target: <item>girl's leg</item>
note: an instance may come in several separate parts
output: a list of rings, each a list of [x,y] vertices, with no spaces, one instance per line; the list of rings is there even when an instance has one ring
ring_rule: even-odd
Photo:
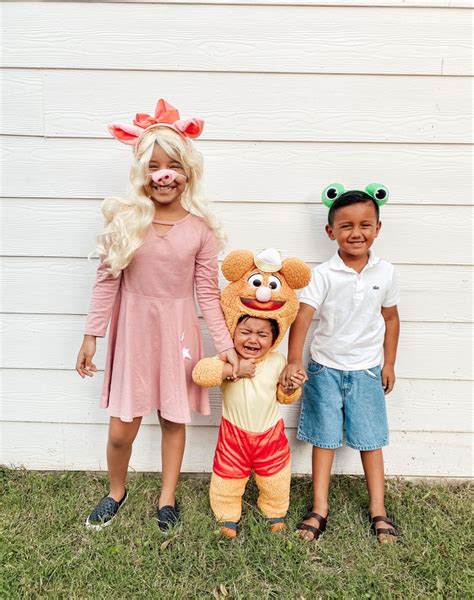
[[[110,417],[107,450],[107,459],[109,475],[110,489],[109,495],[118,502],[123,498],[125,491],[125,485],[128,467],[134,441],[141,423],[142,417],[137,417],[131,422],[124,422],[116,417]]]
[[[313,492],[313,500],[312,511],[324,517],[328,515],[328,497],[331,472],[335,451],[334,449],[321,448],[314,446],[312,454],[312,470]],[[317,519],[311,518],[303,520],[303,522],[314,527],[319,527],[320,524]],[[300,537],[312,540],[314,536],[310,531],[300,530]]]
[[[360,453],[363,467],[366,479],[367,488],[369,497],[369,512],[371,516],[386,516],[384,500],[384,465],[382,449],[367,451],[361,451]],[[382,528],[387,526],[382,523],[378,524]]]
[[[186,432],[185,429],[185,424],[172,422],[165,419],[159,414],[162,436],[161,455],[162,453],[162,487],[159,502],[159,508],[168,505],[174,506],[176,498],[175,494],[181,468],[184,453]]]

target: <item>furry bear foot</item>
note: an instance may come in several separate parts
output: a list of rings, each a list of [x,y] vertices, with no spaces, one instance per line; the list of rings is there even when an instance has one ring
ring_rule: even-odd
[[[281,532],[286,528],[283,518],[269,518],[268,521],[270,528],[270,532],[275,533]]]
[[[227,521],[223,522],[220,528],[220,534],[225,537],[231,538],[235,538],[237,535],[237,522]]]

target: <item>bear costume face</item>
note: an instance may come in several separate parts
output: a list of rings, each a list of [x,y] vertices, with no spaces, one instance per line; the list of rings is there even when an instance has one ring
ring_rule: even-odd
[[[279,327],[279,334],[273,344],[271,349],[276,348],[283,338],[287,330],[296,317],[299,306],[298,298],[294,290],[305,287],[311,279],[311,272],[308,266],[298,258],[289,258],[282,261],[279,252],[274,249],[268,249],[255,256],[249,250],[236,250],[229,253],[224,260],[222,266],[222,273],[230,283],[223,290],[221,296],[221,303],[227,326],[233,337],[239,318],[243,315],[248,315],[253,317],[276,320]]]

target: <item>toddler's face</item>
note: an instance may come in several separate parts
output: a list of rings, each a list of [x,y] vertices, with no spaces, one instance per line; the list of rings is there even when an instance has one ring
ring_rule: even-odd
[[[167,185],[162,185],[151,180],[146,185],[144,189],[147,196],[155,202],[168,205],[180,201],[181,196],[184,191],[186,184],[186,178],[180,177]],[[185,176],[185,172],[182,165],[176,160],[169,157],[159,145],[155,143],[152,155],[149,164],[149,169],[150,173],[164,169],[170,169]]]
[[[239,323],[235,329],[234,340],[234,345],[237,353],[243,358],[248,359],[252,358],[256,359],[265,355],[269,350],[273,343],[271,326],[269,320],[251,317]]]
[[[372,202],[364,202],[347,206],[340,209],[335,213],[333,225],[326,225],[326,231],[330,239],[337,241],[341,253],[353,258],[366,255],[378,235],[381,226],[381,222],[377,220],[376,212]]]

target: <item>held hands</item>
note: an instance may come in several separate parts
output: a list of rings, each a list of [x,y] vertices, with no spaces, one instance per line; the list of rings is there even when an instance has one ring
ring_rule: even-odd
[[[83,342],[79,351],[76,363],[76,370],[83,379],[86,376],[92,377],[97,370],[96,364],[92,363],[92,359],[96,351],[96,340],[95,336],[85,335]]]
[[[385,395],[390,393],[393,389],[395,382],[395,375],[394,366],[385,364],[382,369],[381,373],[382,385]]]
[[[292,394],[295,390],[303,385],[308,378],[304,370],[298,370],[295,374],[291,376],[291,380],[289,386],[285,387],[282,386],[286,394]]]
[[[232,379],[235,380],[239,377],[238,373],[239,367],[239,358],[234,348],[232,347],[222,352],[218,355],[220,360],[226,363],[229,363],[232,367]]]
[[[238,373],[238,378],[251,378],[255,376],[256,368],[256,363],[255,359],[241,359],[239,368]]]
[[[286,392],[291,392],[305,383],[308,379],[305,369],[303,367],[301,362],[292,362],[287,365],[283,371],[280,376],[279,382]]]
[[[256,370],[256,359],[244,359],[240,358],[239,361],[239,365],[236,378],[232,376],[232,366],[229,362],[224,365],[223,376],[226,379],[235,382],[239,381],[242,378],[250,378],[254,377]]]

